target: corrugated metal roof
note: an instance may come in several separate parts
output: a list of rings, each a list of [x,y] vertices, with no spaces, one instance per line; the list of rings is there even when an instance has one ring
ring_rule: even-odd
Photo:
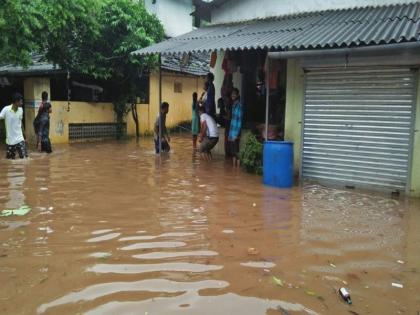
[[[9,75],[11,74],[16,75],[39,74],[43,74],[55,72],[64,72],[59,67],[47,61],[40,55],[35,55],[32,59],[32,64],[25,68],[25,67],[14,65],[12,64],[0,65],[0,75]]]
[[[192,54],[189,59],[188,63],[185,65],[182,64],[181,57],[177,56],[167,55],[162,57],[162,61],[161,68],[167,70],[185,73],[200,76],[204,76],[209,72],[210,66],[209,64],[210,60],[210,54],[206,52],[202,53]]]
[[[239,22],[230,24],[223,24],[200,28],[196,30],[134,52],[136,54],[151,54],[155,53],[172,54],[207,52],[217,50],[275,49],[280,50],[300,50],[318,48],[330,48],[397,43],[413,41],[420,41],[420,1],[415,3],[384,6],[322,11],[302,14]]]
[[[193,75],[202,76],[208,74],[209,68],[210,54],[205,52],[205,53],[192,54],[187,65],[182,65],[180,57],[174,56],[167,56],[162,58],[162,63],[161,68],[167,70],[185,73]],[[26,68],[12,64],[0,65],[0,75],[6,76],[9,75],[19,76],[32,75],[45,75],[53,73],[65,73],[61,68],[46,60],[40,55],[35,55],[32,60],[33,63]]]

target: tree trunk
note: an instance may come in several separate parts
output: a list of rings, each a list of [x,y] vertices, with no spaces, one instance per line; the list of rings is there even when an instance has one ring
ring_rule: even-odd
[[[139,131],[139,123],[138,118],[137,107],[135,103],[132,103],[131,106],[131,110],[133,119],[135,123],[136,129],[136,139],[139,139],[140,136]]]

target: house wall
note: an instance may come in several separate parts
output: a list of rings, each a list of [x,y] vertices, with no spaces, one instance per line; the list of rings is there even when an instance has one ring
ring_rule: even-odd
[[[68,107],[68,103],[65,101],[57,101],[51,100],[53,110],[51,115],[50,126],[50,138],[53,143],[69,143],[69,134],[68,127],[70,123],[104,123],[115,122],[115,117],[112,103],[101,103],[79,102],[70,102],[70,111],[67,111]]]
[[[193,10],[192,0],[156,0],[154,4],[152,0],[144,0],[145,6],[148,12],[156,15],[159,19],[163,25],[165,33],[168,37],[172,37],[180,35],[189,32],[193,30],[193,20],[191,14]]]
[[[68,125],[71,123],[110,123],[115,122],[115,115],[112,103],[80,102],[70,102],[69,112],[67,101],[59,101],[51,100],[53,110],[51,115],[50,138],[53,143],[69,143]],[[182,122],[191,120],[191,111],[192,93],[196,91],[201,91],[203,86],[204,78],[178,74],[162,73],[162,101],[167,101],[170,105],[170,111],[167,117],[167,127],[173,127]],[[27,78],[25,81],[25,127],[28,141],[32,143],[36,143],[36,138],[34,133],[32,124],[41,101],[41,93],[45,90],[49,92],[49,78]],[[153,133],[153,124],[158,114],[159,102],[159,77],[158,73],[152,73],[150,77],[150,89],[149,104],[137,104],[137,110],[139,118],[139,128],[142,135]],[[135,136],[135,124],[131,112],[126,116],[127,126],[127,132],[129,136]],[[182,93],[174,93],[174,82],[182,83]]]
[[[303,0],[299,1],[291,0],[262,0],[258,1],[250,0],[232,0],[212,11],[212,23],[222,23],[268,17],[272,16],[281,15],[293,14],[305,12],[318,11],[329,9],[335,9],[352,8],[356,7],[385,5],[403,3],[409,3],[413,1],[409,0]]]
[[[217,58],[216,63],[214,68],[210,68],[210,71],[214,74],[215,96],[216,102],[221,96],[221,88],[222,86],[225,73],[223,69],[222,68],[222,63],[225,55],[225,51],[218,51],[217,54]],[[242,75],[240,71],[238,66],[238,70],[234,73],[232,75],[233,86],[239,89],[239,90],[241,94],[242,88]],[[202,91],[202,88],[199,90]],[[199,95],[201,94],[200,92]]]
[[[169,102],[169,113],[166,119],[166,126],[170,128],[184,121],[190,121],[192,116],[192,93],[195,92],[200,93],[204,84],[204,78],[193,76],[182,75],[178,74],[164,73],[162,76],[162,102]],[[148,130],[153,130],[153,125],[159,112],[158,113],[159,95],[159,77],[157,72],[150,77],[150,105],[149,114],[150,118],[148,122]],[[182,93],[174,93],[174,86],[175,82],[182,84]]]
[[[294,141],[294,172],[296,176],[299,172],[301,155],[301,142],[302,122],[304,95],[304,73],[297,60],[289,59],[287,63],[287,72],[286,95],[285,125],[284,136],[285,141]]]
[[[25,134],[29,142],[36,142],[35,133],[32,124],[37,113],[39,105],[41,102],[41,95],[43,91],[47,91],[50,96],[50,82],[49,78],[41,77],[34,78],[28,78],[24,79],[24,98],[25,102],[24,106],[25,120]]]
[[[166,122],[168,128],[176,126],[181,122],[190,121],[192,116],[192,92],[200,93],[204,84],[204,78],[200,77],[173,73],[162,73],[162,102],[167,101],[170,105],[169,111]],[[137,109],[139,117],[139,126],[141,134],[149,134],[153,133],[154,123],[158,115],[159,107],[159,73],[152,73],[150,76],[150,89],[149,104],[138,104]],[[130,112],[127,121],[127,131],[129,135],[135,135],[135,126]],[[182,84],[182,93],[175,93],[174,88],[175,82]]]

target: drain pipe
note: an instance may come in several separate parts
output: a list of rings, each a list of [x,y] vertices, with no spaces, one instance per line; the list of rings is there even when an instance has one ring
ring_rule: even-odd
[[[317,56],[325,56],[341,54],[347,54],[357,52],[368,52],[387,51],[387,52],[399,50],[414,49],[420,49],[420,41],[416,42],[409,42],[394,44],[380,45],[359,47],[345,48],[326,49],[322,49],[300,50],[292,51],[268,52],[268,58],[273,59],[282,59],[295,58]]]
[[[159,157],[161,156],[162,146],[162,116],[161,112],[162,94],[162,70],[161,65],[162,63],[161,54],[160,52],[158,56],[159,62],[159,97],[158,106],[159,124],[159,128],[158,139]]]
[[[266,94],[266,104],[265,123],[265,141],[268,141],[268,133],[269,113],[269,100],[270,90],[269,81],[270,63],[270,59],[268,55],[267,55],[265,63],[265,68],[266,66],[265,72],[266,76],[265,80]]]

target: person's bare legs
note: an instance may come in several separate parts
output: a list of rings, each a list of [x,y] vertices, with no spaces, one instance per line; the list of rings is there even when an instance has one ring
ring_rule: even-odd
[[[233,156],[232,159],[232,163],[234,167],[238,167],[240,166],[240,162],[239,158],[238,158],[235,156]]]
[[[197,135],[193,135],[193,150],[195,151],[197,148]]]

